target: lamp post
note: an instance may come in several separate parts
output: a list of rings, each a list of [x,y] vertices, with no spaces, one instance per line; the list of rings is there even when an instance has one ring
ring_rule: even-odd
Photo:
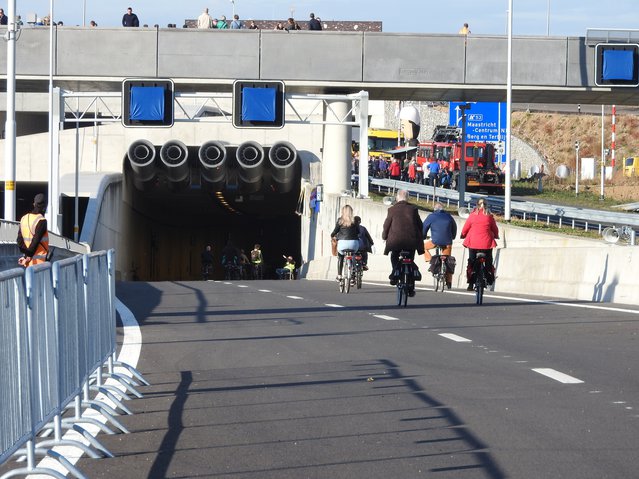
[[[232,4],[233,5],[232,10],[232,15],[234,19],[235,13],[235,0],[230,0],[230,1]]]
[[[506,140],[506,158],[505,171],[504,219],[509,222],[511,218],[511,189],[512,185],[511,170],[511,122],[512,100],[512,20],[513,0],[508,0],[508,19],[507,74],[507,97]]]
[[[16,77],[15,73],[16,61],[15,57],[16,49],[16,39],[17,27],[15,19],[16,0],[9,0],[7,7],[8,19],[8,26],[6,35],[7,45],[7,68],[6,91],[5,147],[5,192],[4,219],[13,222],[16,218],[15,205],[16,207],[16,193],[15,189],[16,171],[16,151],[15,95],[16,83]]]
[[[547,29],[547,36],[551,35],[550,34],[550,0],[548,0],[547,3],[547,17],[546,21],[547,25],[546,31]]]

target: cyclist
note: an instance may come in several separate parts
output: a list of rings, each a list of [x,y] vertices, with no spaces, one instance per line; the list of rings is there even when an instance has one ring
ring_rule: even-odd
[[[263,257],[260,244],[255,244],[254,249],[250,253],[255,279],[261,279],[262,273],[261,269],[263,261]]]
[[[362,269],[367,272],[368,268],[367,263],[368,259],[368,253],[372,251],[372,247],[374,244],[374,242],[367,229],[367,228],[361,225],[361,217],[357,216],[354,216],[354,220],[359,228],[359,235],[358,239],[359,243],[359,250],[361,254],[362,258]]]
[[[357,251],[359,248],[359,228],[354,219],[353,210],[350,205],[344,205],[341,210],[341,214],[337,221],[334,229],[331,234],[331,238],[337,238],[338,263],[336,280],[341,282],[344,259],[344,251],[347,250]]]
[[[201,268],[203,280],[208,280],[211,272],[213,268],[213,262],[214,260],[211,246],[207,245],[205,249],[201,254],[201,258],[202,268]]]
[[[283,255],[283,257],[286,261],[283,267],[276,269],[276,273],[279,279],[283,279],[290,274],[290,279],[295,279],[295,263],[292,256]]]
[[[397,276],[399,272],[399,255],[402,250],[406,250],[410,252],[410,258],[414,259],[416,249],[420,255],[424,253],[424,249],[422,229],[422,222],[419,216],[418,209],[407,202],[409,193],[405,190],[398,190],[396,197],[397,202],[388,209],[386,218],[383,226],[382,239],[386,241],[384,253],[386,256],[390,251],[391,255],[392,272],[389,276],[391,285],[396,285],[398,280]],[[408,285],[409,289],[409,296],[414,296],[414,282]]]
[[[229,240],[226,245],[223,249],[221,253],[221,263],[225,271],[226,279],[232,279],[235,275],[235,273],[239,273],[239,252],[232,242]]]
[[[439,246],[441,249],[441,254],[447,256],[452,256],[452,243],[456,236],[457,232],[457,226],[453,217],[445,210],[440,202],[436,202],[434,206],[434,211],[425,220],[423,226],[423,237],[427,238],[430,231],[430,239],[424,241],[424,257],[427,263],[430,263],[432,256],[429,250]],[[447,270],[446,277],[446,284],[449,290],[452,285],[452,273]]]
[[[469,249],[469,255],[467,269],[468,291],[474,290],[474,275],[473,268],[478,252],[486,254],[486,279],[489,286],[494,283],[494,274],[492,249],[497,246],[495,239],[499,239],[499,231],[495,220],[489,209],[484,198],[478,200],[476,208],[471,212],[464,225],[461,232],[460,238],[464,239],[463,245]]]

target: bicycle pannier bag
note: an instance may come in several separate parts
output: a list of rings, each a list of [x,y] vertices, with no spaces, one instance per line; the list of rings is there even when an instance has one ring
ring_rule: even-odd
[[[456,258],[452,256],[448,256],[446,262],[446,266],[449,273],[453,273],[455,272],[456,262]]]

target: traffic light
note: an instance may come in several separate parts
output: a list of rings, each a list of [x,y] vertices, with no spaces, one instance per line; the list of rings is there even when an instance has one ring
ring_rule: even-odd
[[[172,127],[174,120],[174,85],[171,79],[127,79],[123,81],[122,100],[122,122],[125,127]]]
[[[627,87],[635,87],[639,86],[639,45],[635,44],[624,44],[602,43],[595,46],[595,85],[600,86]]]
[[[283,81],[235,80],[233,87],[233,125],[237,128],[282,128],[285,123],[285,86]]]

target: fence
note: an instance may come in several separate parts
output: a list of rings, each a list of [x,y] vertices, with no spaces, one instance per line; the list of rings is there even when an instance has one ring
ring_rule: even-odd
[[[516,200],[511,202],[511,210],[513,214],[525,219],[540,220],[562,226],[572,226],[572,228],[582,228],[587,231],[591,229],[596,229],[601,233],[606,226],[621,227],[626,226],[634,230],[639,227],[639,215],[630,213],[622,213],[558,205],[527,201]],[[450,205],[451,203],[459,206],[459,195],[458,191],[387,179],[372,179],[371,184],[377,186],[379,192],[385,190],[389,192],[399,189],[406,189],[412,195],[428,201],[432,199]],[[504,198],[499,196],[487,196],[482,194],[465,192],[465,205],[469,206],[483,196],[488,198],[492,210],[499,213],[503,212],[505,207]]]
[[[141,396],[134,387],[147,382],[131,366],[117,364],[130,375],[114,373],[116,344],[115,283],[114,275],[115,255],[111,250],[82,255],[51,263],[40,264],[29,268],[0,272],[0,344],[0,441],[0,466],[14,456],[19,456],[18,461],[27,462],[26,466],[9,470],[0,479],[29,474],[43,474],[59,478],[66,477],[57,470],[34,466],[36,454],[54,457],[65,470],[79,478],[85,478],[69,460],[52,449],[59,445],[72,446],[93,458],[113,456],[81,424],[99,422],[83,415],[80,408],[89,407],[100,412],[106,418],[100,429],[110,433],[115,433],[104,424],[108,421],[124,432],[128,432],[115,418],[118,409],[130,413],[120,400],[128,399],[127,392]],[[72,429],[85,438],[84,442],[62,438],[62,429]],[[91,390],[98,390],[109,399],[110,404],[89,396]],[[105,385],[102,381],[105,376],[117,379],[118,387]],[[75,415],[65,412],[75,407]]]

